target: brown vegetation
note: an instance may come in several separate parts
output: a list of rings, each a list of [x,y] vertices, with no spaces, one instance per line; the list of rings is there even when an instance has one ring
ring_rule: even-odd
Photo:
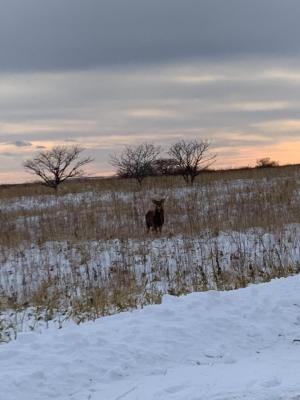
[[[196,178],[194,188],[186,187],[180,177],[166,177],[146,178],[142,190],[133,179],[94,179],[70,181],[61,187],[56,197],[50,189],[38,184],[0,187],[1,212],[0,265],[0,330],[7,333],[19,318],[30,321],[26,324],[34,327],[40,321],[55,320],[59,326],[66,319],[72,318],[77,322],[150,303],[158,303],[164,293],[181,294],[196,290],[221,289],[231,289],[244,286],[251,282],[261,281],[298,272],[299,264],[293,257],[293,252],[299,247],[300,241],[297,229],[286,228],[288,224],[299,224],[300,218],[299,185],[300,166],[212,172],[204,172]],[[151,198],[160,198],[168,195],[163,235],[147,235],[144,218]],[[230,246],[226,255],[222,243],[224,236]],[[269,232],[275,239],[268,242],[264,234]]]

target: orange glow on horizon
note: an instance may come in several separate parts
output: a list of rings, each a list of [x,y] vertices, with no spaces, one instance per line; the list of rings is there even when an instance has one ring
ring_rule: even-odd
[[[267,145],[258,147],[251,146],[236,148],[236,155],[234,160],[234,156],[226,154],[228,152],[228,148],[222,149],[218,154],[217,163],[216,161],[215,167],[226,168],[233,167],[254,166],[257,160],[261,158],[268,157],[275,161],[279,162],[280,165],[291,164],[296,164],[300,163],[300,139],[277,143],[272,146],[273,147]]]
[[[261,158],[268,157],[282,165],[289,164],[296,164],[300,163],[300,138],[277,143],[272,146],[266,144],[262,144],[258,147],[253,146],[235,147],[237,148],[224,147],[216,149],[217,157],[217,161],[214,166],[216,168],[235,168],[247,166],[255,166],[257,160]],[[14,170],[4,170],[3,165],[2,166],[2,171],[0,171],[0,184],[19,183],[23,183],[36,181],[40,180],[36,176],[25,172],[20,163],[19,167],[14,164]],[[107,162],[99,163],[95,162],[87,166],[86,171],[86,177],[92,177],[101,176],[106,177],[114,175],[114,171]],[[50,148],[53,143],[49,142],[35,142],[35,145],[45,145],[46,148]],[[25,153],[32,148],[28,147],[29,148],[22,148]],[[17,148],[18,152],[21,153],[21,149]]]

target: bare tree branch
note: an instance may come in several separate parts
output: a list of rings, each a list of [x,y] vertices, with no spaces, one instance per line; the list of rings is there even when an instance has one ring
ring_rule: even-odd
[[[149,143],[143,143],[136,146],[126,146],[122,153],[119,155],[110,155],[110,164],[117,169],[117,175],[121,177],[132,178],[136,179],[140,185],[141,185],[144,178],[152,174],[152,166],[154,162],[157,158],[161,151],[160,147]]]
[[[82,176],[83,172],[83,166],[93,161],[92,157],[88,157],[81,159],[79,159],[81,153],[84,149],[79,146],[74,146],[70,147],[64,146],[56,146],[50,150],[39,152],[33,159],[29,159],[24,162],[24,168],[29,172],[38,176],[43,180],[45,185],[54,189],[57,190],[58,186],[66,180],[73,177]]]
[[[172,145],[168,153],[177,165],[177,167],[186,182],[193,185],[195,179],[200,173],[202,171],[208,168],[214,163],[216,158],[216,154],[212,154],[209,152],[210,144],[207,140],[194,140],[188,141],[182,140]]]

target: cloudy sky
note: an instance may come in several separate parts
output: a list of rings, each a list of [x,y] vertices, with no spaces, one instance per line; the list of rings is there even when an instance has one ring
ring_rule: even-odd
[[[23,160],[42,150],[58,144],[80,144],[86,148],[85,152],[96,159],[87,172],[92,175],[108,174],[112,172],[108,162],[108,154],[121,151],[123,145],[149,141],[166,146],[181,138],[209,139],[218,157],[217,166],[224,167],[254,165],[257,158],[268,156],[282,163],[300,162],[300,0],[48,0],[0,0],[0,183],[33,180],[32,176],[25,173],[22,167]]]

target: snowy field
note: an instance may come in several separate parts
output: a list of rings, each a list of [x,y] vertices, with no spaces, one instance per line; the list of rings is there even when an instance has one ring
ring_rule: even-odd
[[[142,240],[86,242],[71,246],[66,242],[50,242],[41,247],[35,246],[20,248],[18,253],[9,253],[6,259],[0,255],[1,264],[0,273],[0,289],[10,298],[14,298],[20,304],[25,304],[38,293],[41,298],[35,307],[20,307],[15,310],[0,310],[0,342],[16,338],[19,332],[42,328],[50,324],[61,328],[70,318],[79,322],[149,303],[146,298],[159,298],[164,294],[182,294],[187,292],[214,289],[232,289],[246,285],[252,282],[260,282],[279,276],[284,276],[299,272],[300,266],[300,224],[288,225],[280,232],[272,234],[257,229],[246,232],[224,232],[215,237],[193,237],[153,238]],[[95,304],[98,298],[92,290],[107,292],[107,287],[114,283],[114,292],[125,284],[124,293],[135,301],[127,304],[125,300],[106,299],[104,306],[98,305],[98,309],[87,307],[74,313],[74,302],[81,298],[92,298]]]
[[[183,186],[181,180],[152,180],[140,191],[127,181],[98,182],[63,190],[57,197],[39,187],[5,189],[1,192],[0,221],[2,232],[0,239],[0,400],[160,400],[300,400],[300,201],[300,173],[297,168],[268,171],[253,171],[237,175],[203,176],[194,188]],[[165,222],[162,235],[146,234],[144,216],[153,198],[167,197],[165,204]]]
[[[291,277],[274,280],[269,283],[253,285],[236,291],[195,293],[180,297],[164,296],[162,304],[149,306],[137,311],[120,313],[78,326],[70,322],[63,330],[51,328],[42,333],[34,332],[20,334],[18,339],[0,347],[0,398],[4,400],[45,400],[49,399],[68,400],[218,400],[300,400],[300,275]]]
[[[62,328],[70,319],[79,323],[103,316],[152,304],[160,303],[164,294],[184,294],[196,291],[235,289],[274,278],[286,276],[300,272],[300,170],[296,167],[264,171],[256,170],[203,175],[194,187],[187,187],[181,178],[175,177],[150,179],[141,189],[128,180],[107,180],[81,182],[62,187],[57,196],[40,186],[3,188],[0,192],[0,343],[16,338],[19,332],[36,329],[41,330],[50,325]],[[146,234],[144,216],[151,205],[151,199],[165,197],[165,222],[162,235]]]
[[[300,224],[286,225],[280,232],[268,233],[258,229],[253,229],[246,232],[220,232],[218,236],[212,237],[204,234],[197,237],[189,237],[177,236],[170,238],[163,237],[146,238],[142,240],[127,240],[89,241],[71,245],[67,242],[48,242],[42,246],[20,247],[17,253],[0,254],[1,267],[0,272],[0,288],[5,288],[8,294],[22,296],[22,286],[26,287],[26,292],[34,291],[49,276],[62,285],[69,281],[75,284],[74,269],[81,278],[86,281],[91,275],[109,271],[112,267],[121,269],[125,267],[134,271],[137,276],[146,274],[150,281],[153,274],[163,274],[163,270],[167,271],[170,276],[180,269],[185,270],[187,275],[200,264],[208,279],[215,269],[219,268],[224,272],[233,269],[248,271],[249,266],[263,268],[285,269],[300,265]],[[89,255],[84,260],[84,255]]]

